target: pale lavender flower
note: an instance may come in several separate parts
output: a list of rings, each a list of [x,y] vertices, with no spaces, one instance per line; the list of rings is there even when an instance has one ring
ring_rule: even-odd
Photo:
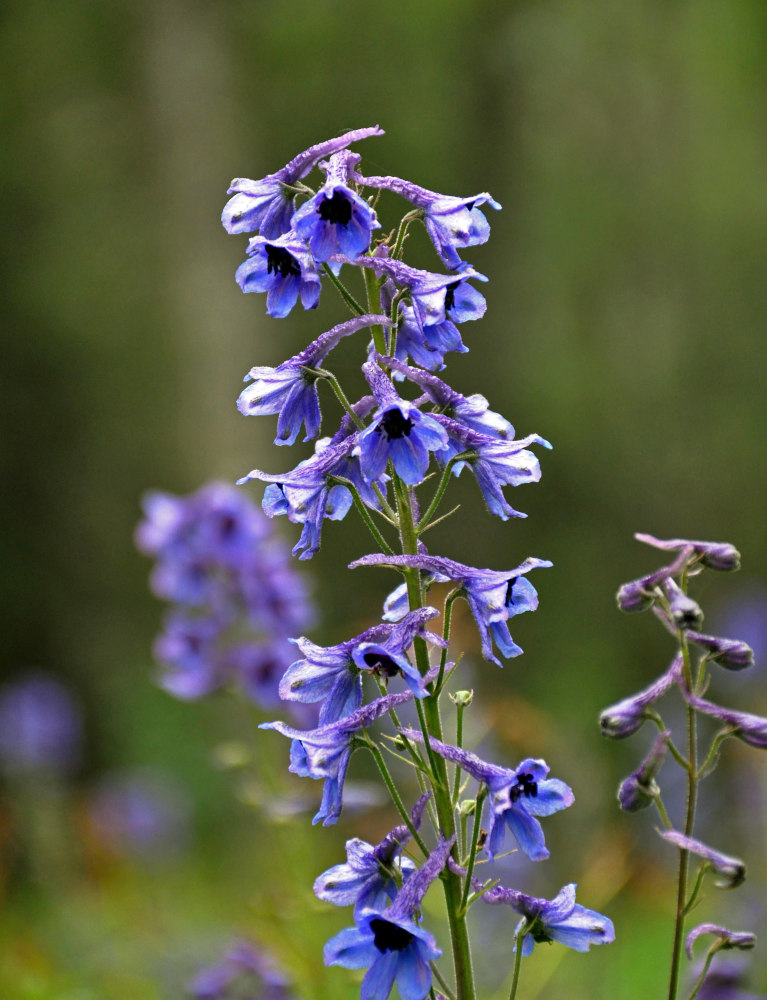
[[[622,738],[632,734],[641,727],[648,717],[647,710],[657,701],[675,684],[679,682],[683,665],[683,658],[680,652],[672,662],[668,670],[649,686],[641,691],[603,710],[600,716],[600,726],[603,735],[613,738]]]
[[[750,713],[724,708],[688,692],[682,686],[682,692],[687,701],[698,711],[721,722],[732,729],[732,735],[740,739],[744,742],[759,749],[767,749],[767,718]]]
[[[756,935],[750,932],[740,932],[732,931],[722,926],[711,923],[704,923],[694,928],[688,935],[686,939],[685,948],[688,958],[692,961],[694,942],[702,935],[712,935],[719,939],[715,943],[718,949],[726,950],[736,948],[742,950],[749,950],[755,947],[756,941]]]
[[[650,806],[658,798],[659,790],[655,778],[664,762],[671,733],[667,730],[658,734],[650,750],[637,769],[622,782],[618,791],[618,798],[621,808],[626,811],[635,812]]]
[[[715,884],[722,888],[735,888],[745,880],[746,869],[743,861],[735,857],[727,855],[710,847],[699,840],[675,830],[660,830],[660,836],[680,849],[688,851],[704,859],[715,873],[722,877]]]
[[[639,541],[662,550],[682,552],[690,547],[704,566],[721,571],[733,571],[740,568],[740,554],[736,548],[729,543],[682,539],[660,540],[649,534],[636,533],[634,537]]]
[[[232,944],[218,963],[200,970],[189,985],[188,990],[194,1000],[227,1000],[232,997],[231,988],[236,987],[240,996],[242,990],[255,990],[252,996],[262,1000],[289,1000],[293,995],[287,980],[267,955],[249,941],[243,940]]]

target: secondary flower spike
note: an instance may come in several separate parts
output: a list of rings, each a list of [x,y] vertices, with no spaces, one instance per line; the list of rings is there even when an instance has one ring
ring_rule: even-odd
[[[313,146],[298,155],[280,170],[257,181],[241,178],[234,179],[228,191],[233,197],[227,202],[222,215],[222,223],[227,232],[233,234],[259,231],[267,239],[275,239],[291,229],[291,220],[295,210],[295,192],[289,189],[310,173],[320,161],[364,138],[383,135],[384,131],[378,126],[350,131],[338,137]]]

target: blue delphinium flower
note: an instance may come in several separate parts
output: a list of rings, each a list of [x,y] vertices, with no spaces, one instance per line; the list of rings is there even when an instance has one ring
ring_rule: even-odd
[[[324,780],[323,796],[320,809],[313,819],[313,825],[321,821],[325,825],[335,824],[341,812],[344,782],[352,752],[352,742],[357,734],[391,709],[396,707],[413,698],[411,690],[382,697],[336,721],[307,731],[296,729],[280,721],[261,724],[260,728],[273,729],[292,740],[290,771],[304,777]]]
[[[420,412],[417,406],[399,397],[376,362],[372,360],[363,365],[363,370],[379,407],[369,426],[360,432],[354,454],[358,456],[363,478],[370,483],[378,479],[384,474],[389,458],[402,480],[409,485],[416,485],[424,480],[428,467],[430,451],[437,451],[447,446],[447,434],[433,417]]]
[[[481,783],[487,786],[489,793],[489,827],[484,849],[491,861],[500,852],[506,828],[513,834],[520,847],[531,860],[538,861],[549,857],[542,828],[535,816],[548,816],[572,805],[574,798],[571,788],[561,780],[548,778],[549,768],[543,760],[525,759],[514,769],[502,767],[485,761],[469,751],[445,743],[430,737],[430,750],[454,763]],[[422,734],[414,730],[401,730],[402,735],[411,740],[423,742]]]
[[[295,210],[295,191],[290,189],[300,180],[307,176],[320,161],[364,138],[383,135],[383,130],[376,126],[370,128],[356,129],[338,137],[313,146],[298,155],[280,170],[258,181],[241,178],[234,179],[228,191],[233,197],[227,202],[222,215],[222,225],[231,234],[259,231],[267,239],[275,239],[291,229],[291,220]]]
[[[271,239],[260,236],[253,237],[249,242],[247,250],[248,257],[237,269],[235,277],[243,292],[267,292],[267,314],[280,319],[289,314],[299,297],[305,310],[317,308],[320,294],[320,277],[313,258],[306,246],[294,232],[290,231],[281,236]]]
[[[417,866],[408,858],[401,855],[412,835],[407,826],[400,825],[391,830],[375,847],[356,837],[346,841],[347,862],[332,867],[319,876],[314,882],[314,892],[319,899],[339,906],[354,905],[354,918],[359,917],[365,909],[383,909],[396,895],[399,883],[403,882],[414,873]],[[415,830],[419,829],[422,817],[429,796],[426,792],[417,802],[411,817]]]
[[[491,905],[509,905],[524,917],[517,928],[517,935],[526,926],[522,944],[522,955],[527,956],[532,952],[535,944],[555,941],[580,952],[587,952],[591,946],[614,942],[615,936],[614,927],[610,919],[575,902],[576,885],[571,883],[563,887],[553,900],[532,897],[513,889],[497,886],[487,891],[482,900]]]
[[[518,656],[524,651],[512,640],[507,623],[508,619],[518,614],[536,609],[538,603],[537,592],[524,575],[532,569],[552,566],[550,561],[531,557],[511,571],[498,571],[474,568],[443,557],[433,557],[425,554],[411,555],[395,555],[371,554],[351,563],[350,568],[373,565],[396,567],[406,566],[442,575],[459,584],[472,612],[480,633],[483,657],[500,666],[500,662],[493,652],[493,641],[505,658]]]
[[[372,230],[380,228],[375,212],[368,203],[349,187],[349,177],[360,158],[358,154],[343,150],[331,156],[326,168],[326,181],[317,194],[298,209],[292,220],[292,227],[302,239],[308,242],[315,260],[322,262],[328,261],[334,254],[341,254],[353,258],[369,249]]]
[[[447,267],[453,270],[461,267],[462,262],[455,248],[464,248],[485,243],[489,239],[490,225],[478,206],[487,204],[498,211],[502,206],[486,192],[467,198],[441,195],[400,178],[388,176],[357,177],[365,186],[392,191],[408,200],[423,212],[424,224],[437,252]]]
[[[409,614],[398,624],[380,623],[349,640],[329,647],[320,647],[304,637],[293,640],[298,646],[304,658],[292,663],[285,672],[280,683],[280,697],[284,700],[311,703],[323,700],[319,724],[331,723],[355,710],[362,702],[362,672],[376,672],[387,680],[396,673],[401,673],[412,692],[420,697],[425,696],[424,680],[404,654],[418,634],[434,644],[443,645],[442,639],[425,630],[425,622],[440,615],[436,608],[423,608]]]
[[[443,275],[413,268],[399,261],[379,255],[359,257],[353,260],[343,257],[338,258],[341,262],[371,268],[381,275],[385,275],[408,290],[416,320],[423,328],[440,324],[452,324],[480,319],[486,311],[486,302],[483,296],[468,283],[473,280],[488,281],[486,277],[468,266],[453,274]],[[443,336],[449,336],[446,330]]]
[[[440,838],[440,842],[421,868],[409,877],[391,905],[386,908],[368,908],[360,914],[355,927],[343,930],[324,945],[324,963],[351,969],[369,968],[362,981],[361,1000],[386,1000],[396,980],[401,997],[405,1000],[424,1000],[431,987],[432,976],[431,965],[442,953],[431,934],[415,922],[415,914],[428,887],[444,868],[453,842]]]
[[[397,309],[397,332],[395,350],[395,357],[403,364],[410,356],[414,363],[429,371],[435,371],[444,368],[444,354],[448,352],[467,353],[469,349],[464,345],[457,327],[451,322],[445,322],[424,327],[417,319],[413,307],[400,300]],[[391,314],[396,287],[391,279],[387,279],[381,289],[381,305]],[[399,381],[402,377],[398,370],[393,375]]]
[[[349,455],[357,440],[352,436],[334,444],[323,438],[316,443],[314,456],[300,463],[293,471],[280,475],[268,474],[256,469],[238,481],[238,486],[254,478],[272,484],[265,490],[262,507],[269,517],[286,514],[289,520],[303,525],[301,538],[291,551],[301,559],[310,559],[319,548],[323,519],[342,520],[352,505],[352,495],[346,486],[331,483],[330,478],[339,472],[341,464]]]
[[[365,314],[340,324],[323,334],[305,349],[275,368],[263,366],[253,367],[245,378],[251,382],[241,393],[237,402],[238,410],[245,415],[279,414],[275,445],[293,445],[303,423],[306,429],[305,441],[316,438],[320,428],[320,411],[316,381],[318,376],[313,370],[320,365],[341,339],[371,325],[390,325],[386,316]]]

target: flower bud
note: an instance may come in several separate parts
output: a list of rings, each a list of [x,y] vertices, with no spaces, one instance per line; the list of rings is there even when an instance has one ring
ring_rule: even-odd
[[[670,736],[670,732],[666,730],[658,735],[649,752],[640,765],[638,769],[626,778],[619,787],[618,797],[621,808],[630,812],[636,812],[651,805],[658,795],[660,791],[655,778],[664,762]]]
[[[458,707],[468,707],[472,702],[474,694],[473,690],[462,690],[449,694],[450,700]]]
[[[751,647],[745,642],[741,640],[730,640],[689,631],[686,638],[707,650],[707,658],[730,670],[740,670],[752,666],[754,662],[754,653]]]

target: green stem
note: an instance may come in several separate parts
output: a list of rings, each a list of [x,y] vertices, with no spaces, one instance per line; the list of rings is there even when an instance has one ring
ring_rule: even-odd
[[[314,369],[308,368],[306,370],[317,374],[329,383],[340,404],[353,421],[358,429],[364,429],[364,423],[361,419],[354,411],[351,405],[335,375],[331,372],[325,369],[319,368]]]
[[[455,995],[438,969],[436,963],[432,963],[432,969],[434,976],[437,980],[443,992],[448,999],[449,1000],[455,1000]]]
[[[331,476],[330,479],[337,483],[346,487],[350,492],[358,512],[384,554],[393,555],[394,551],[376,526],[356,487],[352,481],[343,477]]]
[[[661,797],[659,793],[654,799],[655,805],[658,811],[662,821],[667,829],[672,829],[673,825],[671,821]]]
[[[369,312],[376,314],[381,313],[380,289],[381,285],[375,271],[371,268],[363,268],[363,272],[365,283]],[[373,343],[377,352],[381,355],[386,355],[386,335],[383,326],[371,327]]]
[[[459,594],[459,588],[449,594],[444,603],[443,620],[443,639],[449,641],[452,621],[452,607]],[[448,653],[448,646],[441,649],[440,664],[437,680],[434,686],[434,695],[438,696],[441,692]],[[465,706],[457,706],[458,713],[457,718],[457,746],[461,747],[462,731],[462,711]]]
[[[687,889],[689,870],[689,852],[683,848],[680,852],[676,911],[669,985],[669,1000],[676,1000],[677,995],[687,902]],[[687,704],[687,771],[688,783],[684,834],[690,838],[693,832],[697,797],[697,718],[693,707]],[[683,678],[688,691],[692,690],[693,682],[689,651],[685,633],[680,632],[680,643],[683,656]]]
[[[529,922],[525,921],[519,928],[515,935],[516,946],[514,967],[511,986],[509,996],[509,1000],[515,1000],[518,984],[521,966],[522,950],[522,946],[525,935],[529,929]]]
[[[408,229],[412,221],[422,216],[421,210],[417,210],[409,213],[403,217],[400,223],[394,247],[391,255],[393,259],[400,259]]]
[[[453,953],[457,1000],[475,1000],[475,988],[468,931],[465,915],[461,911],[463,888],[460,876],[448,869],[443,874],[442,883],[445,896]],[[445,759],[429,751],[428,736],[432,735],[441,741],[442,731],[438,698],[434,693],[417,701],[427,749],[434,775],[434,798],[441,833],[448,839],[456,834],[455,820]],[[396,473],[392,470],[393,485],[397,497],[400,522],[400,536],[403,554],[417,554],[418,540],[409,495]],[[423,608],[423,595],[419,570],[409,570],[406,575],[410,610]],[[413,644],[418,668],[422,675],[428,672],[430,666],[427,645],[423,639],[417,637]],[[457,847],[454,843],[452,854],[455,860],[459,860]]]
[[[426,530],[443,497],[448,485],[450,474],[455,464],[460,461],[466,461],[470,453],[461,453],[460,455],[456,455],[447,462],[443,470],[439,485],[430,505],[426,512],[420,520],[417,530],[418,534]]]
[[[703,984],[714,956],[718,952],[717,942],[709,948],[702,970],[689,995],[687,1000],[694,1000],[700,988]]]
[[[481,821],[481,817],[482,807],[487,790],[483,788],[477,796],[475,805],[472,840],[467,867],[467,873],[465,879],[463,896],[461,902],[461,912],[465,914],[467,907],[468,898],[472,887],[471,882],[477,854]]]
[[[366,314],[363,308],[346,288],[340,280],[332,271],[326,262],[323,266],[326,275],[337,290],[346,304],[354,314],[360,316]]]

